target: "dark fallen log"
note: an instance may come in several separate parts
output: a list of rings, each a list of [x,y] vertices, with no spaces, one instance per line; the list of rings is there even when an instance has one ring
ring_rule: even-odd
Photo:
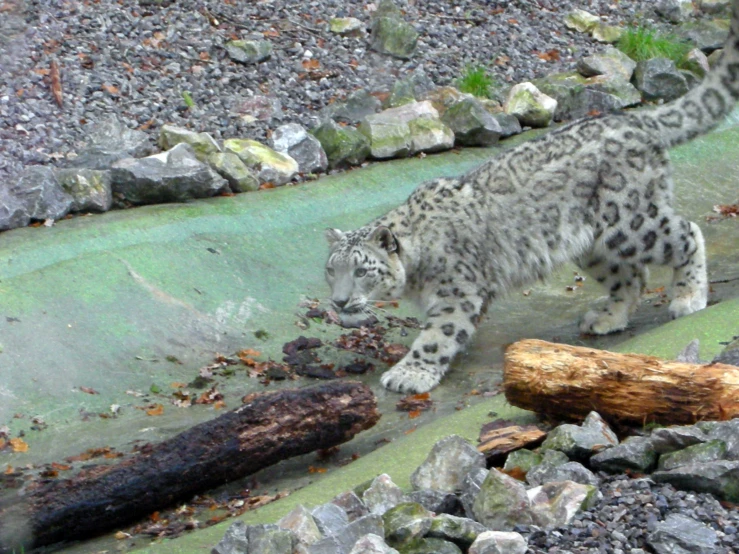
[[[123,526],[163,508],[291,457],[344,443],[361,431],[372,427],[379,419],[375,398],[368,386],[355,382],[333,381],[319,386],[255,395],[248,403],[213,420],[205,422],[112,466],[101,466],[68,479],[51,482],[0,504],[0,551],[17,552],[66,540],[81,539]]]

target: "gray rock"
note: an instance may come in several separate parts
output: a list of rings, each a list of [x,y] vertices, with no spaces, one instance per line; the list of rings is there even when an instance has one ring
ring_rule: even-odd
[[[91,124],[90,141],[75,159],[70,162],[69,166],[101,170],[110,169],[113,163],[123,159],[131,157],[137,158],[151,154],[154,150],[146,132],[130,129],[125,126],[116,116],[112,115],[96,124]]]
[[[531,504],[524,485],[520,482],[495,469],[491,469],[474,501],[472,508],[474,519],[491,529],[507,531],[513,529],[515,525],[526,525],[533,523],[533,514],[531,510]]]
[[[385,537],[388,543],[393,547],[400,548],[414,541],[423,537],[428,533],[432,526],[432,513],[419,504],[410,502],[403,502],[385,511],[383,518],[385,533]]]
[[[208,162],[220,175],[226,179],[232,192],[238,193],[254,191],[258,190],[260,184],[257,175],[235,154],[231,152],[218,152],[210,155]]]
[[[507,114],[503,112],[499,112],[491,114],[500,126],[501,132],[500,138],[505,138],[522,133],[522,128],[520,122],[515,116]]]
[[[677,69],[674,62],[666,58],[655,58],[638,62],[634,75],[634,84],[646,100],[653,101],[661,99],[668,101],[673,100],[685,94],[688,90],[688,85],[686,79]]]
[[[705,13],[712,14],[716,14],[721,13],[728,12],[731,5],[731,0],[699,0],[699,6],[701,11]]]
[[[446,514],[442,514],[433,518],[427,537],[438,538],[452,542],[466,549],[476,540],[479,535],[487,531],[485,526],[471,519]]]
[[[362,496],[362,500],[372,514],[382,515],[389,509],[407,500],[401,489],[391,480],[390,476],[386,474],[382,474],[374,479],[370,487],[365,490]]]
[[[370,142],[363,134],[352,128],[340,126],[332,120],[328,120],[311,132],[321,144],[327,156],[330,168],[342,168],[362,164],[370,154]]]
[[[735,338],[731,343],[727,345],[721,353],[714,358],[713,362],[739,366],[739,338]]]
[[[437,538],[424,538],[416,541],[402,549],[403,554],[463,554],[461,549],[453,543]]]
[[[372,95],[366,89],[361,89],[347,96],[345,100],[336,102],[330,105],[320,113],[324,119],[331,119],[342,122],[355,124],[360,122],[366,117],[377,112],[381,109],[381,101]]]
[[[459,497],[463,507],[464,513],[468,518],[474,518],[473,505],[482,485],[488,474],[488,470],[484,468],[476,468],[469,472],[463,479],[461,493]]]
[[[507,472],[517,467],[521,472],[528,473],[533,467],[542,463],[543,457],[540,453],[531,451],[527,449],[519,449],[509,454],[506,459],[503,469]]]
[[[409,501],[418,503],[425,507],[426,509],[438,514],[444,513],[447,514],[457,514],[462,508],[459,498],[454,494],[449,492],[429,489],[416,490],[406,494]]]
[[[654,451],[659,454],[663,454],[683,449],[689,446],[707,441],[709,436],[696,426],[672,426],[654,429],[649,437]]]
[[[712,53],[708,55],[708,60],[710,68],[714,68],[718,62],[722,55],[723,49],[717,49],[712,52]]]
[[[663,522],[657,523],[655,529],[647,536],[647,541],[657,554],[709,554],[717,551],[716,546],[718,539],[715,531],[708,526],[682,514],[669,514]]]
[[[569,524],[577,513],[594,505],[602,496],[597,487],[590,485],[585,485],[569,481],[547,483],[531,489],[527,493],[530,504],[530,510],[535,524],[545,529],[551,529]]]
[[[557,100],[540,91],[533,83],[525,82],[516,85],[510,89],[504,108],[505,112],[518,118],[522,125],[534,127],[547,127],[551,122],[557,108]]]
[[[247,526],[243,521],[234,521],[228,528],[220,542],[211,550],[211,554],[248,554],[248,549]]]
[[[474,98],[472,95],[460,92],[457,88],[449,86],[439,87],[433,90],[427,92],[420,98],[423,100],[428,100],[442,117],[450,107],[462,101],[462,100]]]
[[[419,35],[413,26],[402,19],[400,11],[388,0],[383,0],[373,16],[371,27],[370,47],[378,52],[402,59],[409,59],[415,51]]]
[[[160,147],[164,150],[168,150],[181,143],[186,143],[191,146],[197,158],[205,163],[210,155],[221,151],[220,147],[209,133],[198,133],[184,128],[171,125],[163,125],[160,131],[159,142]]]
[[[636,62],[619,50],[613,47],[609,47],[601,54],[597,54],[580,59],[577,64],[577,69],[583,76],[588,77],[599,75],[617,76],[621,77],[627,81],[631,79],[636,66]]]
[[[293,532],[299,542],[308,545],[315,543],[322,538],[322,534],[315,520],[309,511],[303,505],[299,505],[278,521],[277,524],[280,528],[287,529]]]
[[[502,129],[497,121],[482,105],[476,98],[465,98],[451,106],[443,113],[442,120],[454,133],[456,144],[468,146],[489,146],[497,143],[502,133]]]
[[[702,50],[696,48],[690,51],[686,56],[682,68],[693,73],[700,78],[704,78],[706,74],[710,71],[710,65],[707,57]]]
[[[235,61],[246,64],[253,64],[261,62],[269,58],[273,48],[271,42],[264,40],[233,40],[225,43],[225,48],[229,57]]]
[[[293,532],[287,529],[282,529],[276,525],[270,524],[265,524],[261,525],[247,526],[248,552],[257,552],[261,554],[292,554],[297,541]]]
[[[726,458],[730,460],[739,460],[739,418],[726,421],[718,422],[714,422],[712,426],[704,429],[709,439],[717,439],[723,441],[727,446]],[[698,424],[699,428],[701,424]]]
[[[308,173],[325,172],[328,166],[328,159],[319,141],[299,124],[291,123],[276,128],[271,136],[272,147],[275,151],[283,153],[294,159],[298,164],[300,173]]]
[[[620,39],[624,32],[624,28],[617,26],[608,25],[599,21],[591,31],[591,36],[597,41],[605,43],[615,43]]]
[[[353,491],[349,491],[340,494],[331,500],[331,503],[334,504],[343,509],[347,516],[349,522],[353,521],[370,513],[369,511],[360,498]]]
[[[676,356],[676,360],[680,362],[689,363],[700,363],[700,359],[699,354],[700,343],[698,339],[694,339]]]
[[[329,20],[329,28],[330,32],[344,36],[358,36],[362,34],[364,30],[364,24],[359,19],[352,17],[337,17]]]
[[[391,116],[387,116],[386,111],[381,113],[368,116],[363,120],[358,129],[360,133],[366,136],[370,144],[370,152],[372,157],[376,159],[382,159],[408,156],[411,148],[411,141],[410,130],[407,122],[397,120]],[[398,110],[402,108],[392,108],[388,111]]]
[[[468,554],[525,554],[527,550],[527,542],[519,533],[498,531],[487,531],[480,534],[468,550]]]
[[[389,108],[396,107],[415,102],[416,98],[413,82],[409,79],[402,79],[396,81],[394,84],[390,95],[385,102],[384,107]]]
[[[718,460],[720,461],[691,464],[667,471],[657,471],[652,474],[652,479],[657,482],[668,483],[679,489],[710,493],[719,498],[733,502],[739,502],[739,461]]]
[[[668,471],[679,467],[698,463],[711,462],[724,459],[727,452],[726,444],[722,440],[715,439],[702,443],[693,445],[681,450],[664,454],[659,457],[658,469]]]
[[[576,460],[586,460],[593,454],[614,446],[618,444],[618,438],[603,419],[595,412],[591,412],[580,426],[572,424],[563,424],[550,431],[541,446],[541,451],[557,450]]]
[[[221,177],[209,166],[199,161],[189,145],[183,143],[166,152],[140,159],[128,158],[115,163],[111,169],[111,180],[114,193],[121,195],[126,200],[134,204],[145,204],[169,202],[180,202],[195,198],[210,197],[226,189],[227,181]]]
[[[104,171],[81,168],[70,168],[55,171],[57,178],[63,190],[73,198],[71,208],[72,212],[90,211],[95,212],[106,212],[112,207],[112,188],[110,171]]]
[[[368,534],[373,534],[381,537],[385,536],[383,521],[381,516],[375,514],[371,514],[366,516],[359,518],[345,526],[340,532],[323,538],[308,547],[309,554],[349,554],[358,540]]]
[[[14,195],[10,193],[6,187],[0,187],[0,231],[2,231],[25,226],[29,224],[31,219],[26,209],[19,199]]]
[[[8,185],[8,192],[16,198],[29,219],[34,220],[60,219],[69,213],[73,204],[73,197],[64,191],[52,168],[47,166],[28,166],[16,182]],[[16,221],[22,221],[25,217],[20,217],[16,214],[12,217]]]
[[[328,502],[318,506],[312,510],[311,514],[320,532],[324,535],[332,535],[341,532],[349,523],[349,519],[348,515],[344,509],[332,502]]]
[[[397,550],[387,545],[382,537],[372,534],[367,534],[359,539],[355,544],[350,554],[398,554]]]
[[[599,17],[581,9],[575,9],[568,13],[564,20],[565,26],[569,29],[575,30],[579,32],[591,32],[600,21]]]
[[[473,469],[486,467],[485,456],[473,445],[457,435],[452,435],[442,439],[435,444],[426,459],[413,473],[410,478],[411,484],[414,489],[433,489],[450,492],[462,490],[464,477]]]
[[[277,186],[283,185],[289,182],[297,175],[299,168],[298,163],[290,156],[276,151],[254,140],[230,139],[224,141],[224,150],[237,155],[246,166],[256,173],[260,183],[269,182]]]
[[[628,438],[620,444],[597,454],[590,458],[590,465],[596,469],[613,472],[619,472],[629,470],[633,470],[643,472],[650,470],[655,464],[657,459],[657,454],[654,450],[651,442],[648,437],[643,437],[633,436]]]
[[[411,154],[422,152],[429,153],[437,152],[450,149],[454,146],[455,140],[454,132],[446,125],[437,118],[429,117],[421,117],[411,120],[408,124],[411,140]]]
[[[694,6],[692,0],[659,0],[654,10],[660,15],[672,23],[680,23],[684,21],[694,13]]]
[[[718,19],[716,20],[699,20],[686,22],[677,27],[676,34],[680,37],[692,42],[699,48],[705,52],[709,53],[723,46],[728,36],[729,28],[729,19]]]
[[[535,467],[528,472],[526,476],[526,480],[529,485],[536,486],[549,482],[566,481],[571,481],[582,484],[587,484],[597,486],[600,481],[595,474],[577,462],[568,462],[564,464],[553,466],[546,464],[542,464]]]

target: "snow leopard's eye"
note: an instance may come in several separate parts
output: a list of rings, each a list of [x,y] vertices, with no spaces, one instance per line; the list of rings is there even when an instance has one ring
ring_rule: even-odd
[[[355,277],[360,278],[366,275],[367,271],[365,268],[360,267],[355,270],[354,275]]]
[[[335,270],[332,268],[327,266],[326,271],[328,275],[333,277],[335,273]]]

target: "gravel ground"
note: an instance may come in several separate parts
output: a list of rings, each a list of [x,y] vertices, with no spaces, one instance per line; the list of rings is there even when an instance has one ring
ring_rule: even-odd
[[[321,108],[362,87],[374,92],[388,90],[395,80],[420,67],[439,85],[452,84],[467,64],[488,64],[501,82],[519,82],[574,67],[575,60],[602,47],[587,36],[566,30],[562,21],[570,8],[583,8],[613,24],[653,18],[653,0],[517,0],[494,2],[483,0],[397,0],[421,34],[416,54],[407,62],[369,52],[367,35],[346,39],[329,33],[327,19],[348,15],[369,23],[371,3],[352,0],[177,0],[172,2],[165,0],[0,0],[0,179],[19,173],[23,165],[55,162],[84,145],[88,126],[110,113],[118,114],[129,126],[148,130],[154,138],[164,122],[210,132],[219,139],[236,137],[266,140],[271,129],[291,121],[312,127]],[[250,67],[232,61],[221,46],[231,38],[268,37],[275,49],[270,60]],[[277,109],[271,118],[250,123],[241,116],[261,98],[267,97]],[[63,92],[63,108],[56,105],[50,90],[49,67],[54,60],[60,69]],[[324,78],[307,77],[302,61],[313,58]],[[535,53],[559,50],[560,60],[543,61]],[[189,92],[197,107],[187,110],[181,92]]]

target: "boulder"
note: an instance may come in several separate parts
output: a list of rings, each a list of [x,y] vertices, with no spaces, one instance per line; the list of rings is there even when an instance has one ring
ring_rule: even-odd
[[[113,163],[126,158],[138,158],[151,154],[154,150],[146,132],[130,129],[126,126],[114,115],[90,125],[90,140],[87,146],[83,148],[78,156],[69,163],[69,167],[80,167],[101,170],[110,169]]]
[[[349,554],[398,554],[397,550],[387,545],[382,537],[374,534],[367,534],[357,541]]]
[[[426,489],[409,492],[407,495],[408,501],[419,503],[428,510],[437,514],[456,514],[461,513],[462,507],[459,499],[456,494],[450,492]]]
[[[501,132],[500,138],[506,138],[521,133],[522,129],[520,122],[515,116],[501,112],[491,114],[498,124],[500,126]]]
[[[523,125],[537,128],[542,127],[547,127],[551,123],[557,108],[557,100],[543,93],[533,84],[529,82],[525,82],[514,86],[510,91],[504,107],[505,113],[516,116]]]
[[[259,180],[256,175],[237,155],[230,152],[217,152],[210,155],[207,162],[223,177],[227,180],[231,191],[237,193],[248,192],[258,190],[259,186]]]
[[[526,480],[529,485],[536,486],[552,482],[567,481],[571,481],[576,483],[597,486],[600,481],[596,475],[591,471],[578,462],[569,462],[559,465],[542,464],[535,467],[528,472],[526,476]]]
[[[321,114],[323,118],[346,123],[358,123],[366,117],[379,111],[381,107],[381,101],[372,95],[363,88],[349,95],[345,100],[333,103],[323,110]]]
[[[713,439],[706,442],[690,446],[678,451],[667,453],[660,456],[658,466],[659,469],[668,471],[680,467],[697,463],[713,462],[718,460],[725,459],[727,452],[726,442],[717,439]]]
[[[726,445],[727,449],[726,456],[728,460],[739,460],[739,418],[726,421],[705,423],[701,422],[697,426],[705,432],[709,440],[714,439],[722,440]]]
[[[699,428],[695,426],[673,426],[654,429],[649,437],[654,451],[659,454],[663,454],[683,449],[693,445],[705,442],[709,440],[708,436]]]
[[[400,12],[389,0],[382,0],[372,19],[371,30],[371,48],[379,53],[386,54],[402,59],[409,59],[414,53],[419,35],[413,26],[402,19]]]
[[[0,231],[2,231],[25,226],[29,224],[31,219],[28,212],[20,200],[5,187],[0,187]]]
[[[732,0],[699,0],[699,6],[701,11],[705,13],[712,14],[727,13],[730,11]]]
[[[331,500],[331,503],[334,504],[340,508],[346,513],[349,523],[359,518],[369,514],[369,511],[360,498],[352,491],[346,491],[348,492],[341,493]]]
[[[73,201],[71,207],[72,212],[90,211],[95,212],[106,212],[111,208],[113,200],[112,195],[111,175],[109,170],[104,171],[82,168],[69,168],[56,170],[56,176],[63,190],[72,197]]]
[[[721,499],[736,503],[739,502],[739,461],[720,460],[713,462],[696,463],[689,465],[683,466],[667,471],[656,471],[651,476],[654,481],[671,484],[678,489],[709,493]]]
[[[513,532],[491,531],[487,531],[480,534],[468,550],[468,554],[525,554],[527,550],[527,541],[518,533]]]
[[[624,33],[624,29],[622,27],[609,25],[599,22],[594,26],[590,32],[592,37],[599,42],[608,43],[614,43],[618,41]]]
[[[343,554],[351,551],[359,540],[366,535],[371,534],[381,537],[385,536],[383,520],[381,516],[375,514],[371,514],[359,518],[343,527],[340,532],[324,537],[307,548],[308,554],[334,554],[339,553]]]
[[[114,193],[120,195],[127,201],[134,204],[146,204],[170,202],[181,202],[195,198],[209,197],[219,193],[228,187],[227,181],[221,177],[209,166],[199,161],[189,145],[182,143],[166,152],[139,159],[129,158],[116,162],[111,169],[111,180]]]
[[[489,146],[497,143],[502,133],[501,125],[475,98],[469,97],[454,104],[447,109],[442,116],[442,122],[448,126],[454,132],[456,144],[468,146]]]
[[[533,467],[542,463],[543,457],[540,453],[531,451],[523,448],[512,452],[507,457],[503,469],[506,471],[510,471],[517,467],[522,473],[528,473]]]
[[[273,48],[272,43],[266,40],[232,40],[225,43],[225,48],[229,57],[235,61],[246,64],[253,64],[261,62],[269,58]]]
[[[9,195],[16,198],[25,215],[21,215],[13,205],[12,201],[7,201],[8,222],[20,222],[26,219],[33,220],[56,220],[62,218],[70,212],[74,201],[73,197],[63,190],[52,168],[48,166],[27,166],[17,182],[6,185]]]
[[[569,29],[577,31],[582,33],[591,32],[600,21],[599,17],[581,9],[575,9],[568,13],[564,20],[565,26]]]
[[[613,447],[619,443],[618,438],[598,413],[592,411],[580,426],[572,424],[563,424],[550,431],[541,446],[541,451],[552,450],[557,450],[564,453],[570,458],[585,460],[595,453]]]
[[[657,458],[657,454],[654,450],[651,442],[648,437],[631,436],[619,444],[595,455],[590,458],[590,466],[596,469],[612,472],[621,472],[629,470],[633,471],[644,472],[648,471],[655,465]]]
[[[344,36],[357,36],[361,35],[364,29],[364,24],[359,19],[352,17],[338,17],[329,19],[329,28],[330,32]]]
[[[419,504],[411,502],[403,502],[389,509],[383,514],[383,518],[386,540],[391,546],[399,548],[414,541],[422,538],[428,533],[432,526],[432,513]]]
[[[406,545],[402,550],[402,554],[463,554],[461,549],[453,543],[437,538],[423,538]]]
[[[159,146],[164,150],[168,150],[181,143],[189,144],[192,148],[197,158],[202,162],[206,162],[211,154],[221,152],[221,148],[209,133],[198,133],[181,127],[170,125],[163,125],[160,131],[159,142]]]
[[[717,552],[717,546],[718,538],[715,531],[710,527],[692,518],[682,514],[670,514],[663,521],[656,524],[654,529],[647,537],[647,542],[657,554],[709,554]]]
[[[328,536],[341,532],[349,523],[348,515],[344,509],[334,503],[330,502],[318,506],[311,511],[311,516],[316,524],[320,534]]]
[[[482,485],[474,501],[472,508],[475,520],[492,530],[510,531],[517,525],[527,525],[533,523],[533,515],[529,498],[523,484],[515,479],[495,469],[491,469]]]
[[[702,50],[696,48],[687,53],[684,60],[682,69],[686,69],[697,75],[698,77],[703,78],[710,70],[710,65],[707,57]]]
[[[299,505],[279,520],[277,524],[280,528],[292,531],[299,542],[306,545],[313,544],[322,538],[322,534],[315,520],[309,511],[303,505]]]
[[[281,528],[273,524],[263,524],[259,525],[248,526],[247,531],[248,553],[255,552],[262,554],[283,554],[292,552],[297,542],[295,535],[290,530]]]
[[[631,58],[619,50],[613,47],[609,47],[601,54],[596,54],[580,59],[577,64],[577,69],[580,74],[586,77],[590,77],[598,75],[619,76],[629,82],[633,74],[636,64]]]
[[[675,32],[680,37],[693,43],[704,52],[709,53],[717,49],[722,48],[728,36],[729,30],[729,19],[706,20],[703,19],[699,20],[685,22],[678,26]]]
[[[306,174],[321,172],[325,172],[328,167],[328,159],[319,141],[299,124],[291,123],[276,128],[271,136],[272,148],[276,151],[288,155],[298,163],[299,171]]]
[[[484,468],[475,468],[467,474],[463,480],[461,493],[459,497],[463,507],[464,514],[469,518],[474,518],[474,514],[473,505],[488,474],[488,470]]]
[[[235,521],[227,529],[223,537],[215,547],[211,550],[211,554],[248,554],[247,525],[242,521]]]
[[[332,120],[328,120],[311,132],[318,139],[327,156],[329,168],[341,168],[361,164],[370,155],[370,142],[364,135],[351,127],[342,127]]]
[[[427,92],[421,96],[421,99],[428,100],[442,117],[449,108],[465,99],[475,98],[470,95],[461,92],[457,89],[450,86],[440,87]]]
[[[436,86],[429,76],[421,69],[416,69],[411,76],[406,78],[397,80],[394,84],[390,96],[386,99],[385,108],[399,106],[423,99],[425,95],[436,89]]]
[[[476,540],[479,535],[487,531],[485,526],[471,519],[446,514],[442,514],[433,518],[430,529],[427,534],[428,537],[437,538],[452,542],[467,549]]]
[[[666,58],[654,58],[638,62],[634,74],[634,83],[645,99],[651,101],[660,100],[671,101],[685,94],[689,89],[686,79],[677,69],[674,62]]]
[[[660,0],[655,7],[655,11],[660,15],[672,23],[680,23],[684,21],[694,13],[694,6],[692,0]]]
[[[260,183],[269,182],[277,186],[284,185],[295,177],[299,169],[297,162],[289,156],[278,152],[256,141],[249,139],[229,139],[224,142],[224,150],[237,155],[246,166],[256,173]]]
[[[548,483],[531,489],[527,493],[530,503],[530,508],[535,524],[547,530],[566,525],[570,523],[578,512],[589,508],[602,497],[596,486],[580,484],[570,481]]]
[[[449,492],[455,492],[462,489],[465,476],[473,469],[486,467],[485,456],[481,453],[470,443],[457,435],[452,435],[442,439],[435,444],[426,459],[413,473],[409,479],[414,489],[434,489]]]
[[[382,515],[389,509],[407,500],[403,492],[391,479],[389,475],[385,474],[381,474],[373,480],[370,486],[366,489],[362,495],[363,502],[372,514]]]

